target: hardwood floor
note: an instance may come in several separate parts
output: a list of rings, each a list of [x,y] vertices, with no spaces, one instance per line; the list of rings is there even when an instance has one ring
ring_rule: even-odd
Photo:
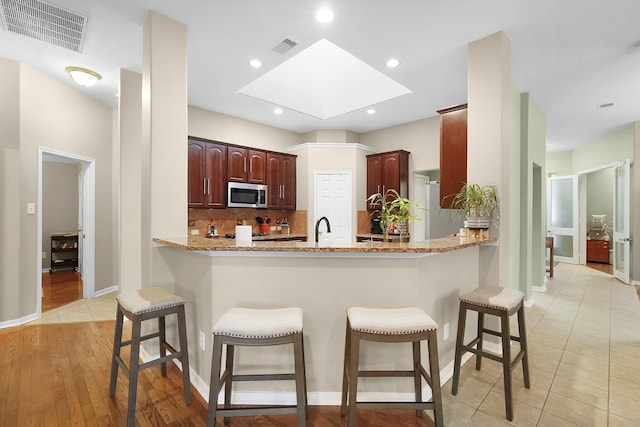
[[[589,262],[585,265],[588,267],[608,274],[613,275],[613,267],[611,264],[603,263],[599,263]]]
[[[0,426],[122,426],[126,424],[128,382],[120,370],[115,398],[109,397],[109,378],[115,321],[75,323],[19,326],[0,330],[0,341],[3,347],[3,356],[0,360]],[[182,426],[206,426],[207,404],[193,388],[193,403],[189,407],[184,403],[181,373],[175,365],[169,362],[167,378],[162,377],[158,366],[141,371],[138,384],[136,425],[143,427]],[[391,426],[434,426],[427,416],[422,419],[416,417],[414,411],[359,411],[358,416],[358,427]],[[297,426],[296,415],[280,415],[278,416],[240,417],[232,418],[230,427],[274,427]],[[339,407],[310,406],[307,427],[346,426],[346,419],[340,416]],[[126,322],[126,335],[130,335],[130,323]],[[123,350],[123,356],[128,357],[128,350]],[[224,425],[219,417],[217,426]]]
[[[42,311],[45,312],[49,311],[69,303],[83,298],[83,285],[81,276],[78,272],[71,271],[58,271],[52,274],[46,272],[42,274]]]

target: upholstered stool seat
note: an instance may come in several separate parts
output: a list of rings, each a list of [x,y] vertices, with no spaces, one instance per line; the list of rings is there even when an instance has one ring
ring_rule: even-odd
[[[181,297],[177,296],[160,287],[148,287],[130,292],[120,293],[116,298],[117,304],[116,321],[110,383],[110,397],[115,395],[117,381],[118,367],[122,369],[129,381],[129,389],[127,419],[127,426],[133,427],[135,423],[135,412],[138,376],[140,370],[160,364],[162,375],[166,377],[166,362],[178,358],[182,366],[185,401],[190,406],[192,399],[190,384],[189,364],[184,304],[185,300]],[[159,358],[141,364],[139,359],[141,342],[153,338],[159,338]],[[175,314],[177,318],[180,349],[177,350],[166,342],[165,316]],[[143,321],[158,318],[158,331],[141,337],[141,326]],[[132,322],[131,340],[122,341],[123,323],[124,315]],[[121,347],[131,345],[130,358],[128,366],[120,355]]]
[[[422,310],[416,307],[385,308],[349,307],[347,311],[347,317],[341,409],[341,416],[347,415],[348,427],[356,426],[356,409],[415,409],[417,417],[422,417],[424,409],[433,409],[436,426],[444,426],[443,419],[437,339],[437,323]],[[359,365],[360,341],[400,343],[412,343],[413,355],[413,370],[374,370],[360,371]],[[412,377],[414,381],[415,402],[357,402],[358,377]],[[422,365],[420,341],[427,341],[429,357],[429,374]],[[432,401],[422,402],[422,377],[432,389]]]
[[[288,308],[266,309],[232,308],[226,311],[215,324],[213,330],[214,337],[208,413],[208,427],[214,427],[217,416],[223,416],[226,424],[231,416],[263,415],[270,414],[297,414],[298,426],[304,426],[308,417],[305,368],[304,363],[303,328],[303,311],[299,308],[292,307]],[[267,346],[293,344],[295,373],[288,374],[237,375],[233,373],[235,346]],[[272,381],[275,380],[294,380],[296,391],[296,405],[265,405],[248,407],[237,405],[231,406],[232,385],[234,381]],[[221,368],[223,345],[226,345],[226,367],[224,373],[220,374]],[[218,396],[224,385],[224,405],[221,409],[217,407]]]
[[[493,286],[482,286],[459,297],[460,305],[452,387],[452,394],[456,395],[458,390],[462,357],[464,353],[469,352],[476,355],[476,369],[480,371],[482,358],[486,357],[499,362],[503,364],[503,372],[506,416],[509,421],[513,421],[512,371],[521,360],[525,387],[530,388],[525,318],[524,313],[524,293],[512,289]],[[467,344],[464,344],[466,317],[467,310],[476,311],[478,315],[477,332],[476,337]],[[502,355],[498,355],[483,349],[483,334],[488,334],[501,337]],[[496,331],[486,328],[484,324],[484,314],[496,316],[500,319],[500,331]],[[510,330],[509,317],[516,313],[518,317],[518,336],[511,335]],[[512,360],[511,354],[511,341],[520,342],[520,350]]]

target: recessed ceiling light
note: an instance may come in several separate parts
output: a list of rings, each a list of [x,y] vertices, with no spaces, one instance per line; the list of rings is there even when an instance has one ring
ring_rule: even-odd
[[[256,59],[251,59],[249,62],[249,64],[251,67],[256,69],[261,68],[262,64],[260,60]]]
[[[367,114],[372,115],[376,113],[376,110],[374,109],[368,109],[366,112]]]
[[[279,115],[283,114],[283,110],[280,108],[276,108],[273,110],[274,114]]]
[[[400,65],[400,61],[398,59],[392,58],[387,61],[386,66],[389,68],[395,68]]]
[[[318,11],[317,12],[315,16],[317,21],[323,23],[327,23],[332,21],[334,17],[333,13],[331,10],[327,9],[322,9]]]
[[[94,85],[103,77],[95,71],[80,67],[70,66],[65,69],[72,79],[78,84],[85,87],[90,87]]]

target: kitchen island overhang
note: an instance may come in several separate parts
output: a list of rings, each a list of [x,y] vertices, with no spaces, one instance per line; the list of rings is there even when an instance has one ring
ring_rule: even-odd
[[[309,398],[310,404],[335,405],[340,402],[346,309],[355,305],[384,307],[417,306],[425,310],[439,325],[438,340],[443,383],[451,376],[457,324],[458,296],[479,286],[479,255],[482,245],[496,245],[496,239],[474,242],[460,242],[459,238],[436,239],[428,242],[387,244],[366,242],[338,247],[330,247],[308,242],[258,242],[246,247],[237,246],[233,240],[196,238],[192,236],[177,238],[154,238],[156,259],[163,264],[159,269],[172,275],[162,279],[171,290],[187,300],[187,322],[194,383],[201,393],[208,391],[211,359],[211,332],[213,325],[223,312],[232,307],[268,308],[293,306],[302,307],[304,314],[304,332]],[[291,349],[274,347],[255,353],[250,349],[236,353],[236,365],[248,371],[257,370],[265,363],[283,367],[283,372],[290,368]],[[411,357],[411,348],[392,349],[379,344],[368,344],[362,347],[363,366],[398,368]],[[257,390],[252,383],[243,383],[234,391],[236,401],[246,403],[267,398],[275,403],[294,398],[293,386],[274,384],[272,388]],[[403,399],[411,395],[412,382],[401,379],[380,381],[371,378],[372,390],[388,394],[390,398]],[[199,349],[198,336],[201,331],[206,335],[205,350]],[[368,396],[366,387],[362,398]],[[427,387],[425,398],[431,393]]]

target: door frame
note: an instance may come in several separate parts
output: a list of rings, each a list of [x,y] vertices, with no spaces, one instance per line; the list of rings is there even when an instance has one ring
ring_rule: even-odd
[[[83,211],[83,227],[78,237],[83,239],[82,244],[79,244],[79,248],[82,252],[81,256],[83,260],[82,276],[83,282],[83,298],[92,298],[95,293],[95,159],[61,151],[39,146],[38,151],[37,207],[37,224],[36,261],[37,270],[36,315],[41,318],[42,310],[42,276],[41,269],[42,261],[41,257],[42,245],[42,202],[43,158],[45,154],[49,154],[69,159],[82,165],[82,190],[78,189],[80,198],[78,209]]]

